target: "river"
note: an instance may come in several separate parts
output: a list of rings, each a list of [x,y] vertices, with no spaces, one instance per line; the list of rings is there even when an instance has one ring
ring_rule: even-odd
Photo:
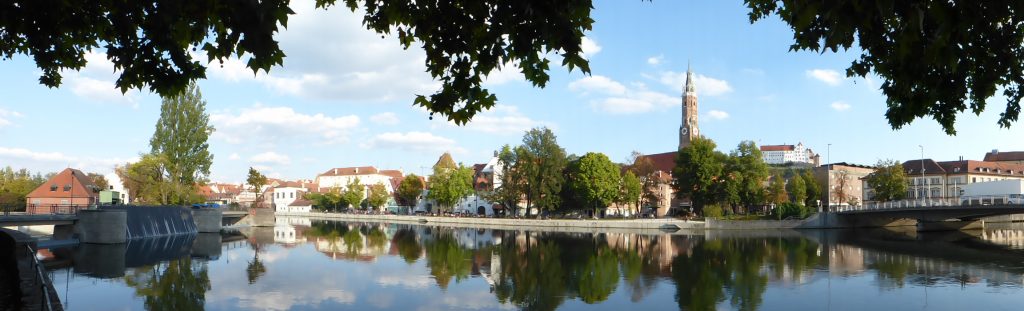
[[[425,225],[347,222],[283,217],[275,228],[252,228],[230,233],[132,241],[127,245],[110,246],[88,245],[40,252],[66,310],[492,310],[496,309],[563,310],[1022,310],[1024,301],[1024,224],[991,224],[983,231],[922,234],[882,229],[864,230],[774,231],[703,231],[670,233],[570,232],[449,228]]]

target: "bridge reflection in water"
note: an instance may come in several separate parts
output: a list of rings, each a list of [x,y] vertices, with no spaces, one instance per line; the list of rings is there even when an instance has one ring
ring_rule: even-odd
[[[787,288],[810,288],[823,293],[827,283],[830,302],[832,281],[872,278],[871,286],[897,292],[923,287],[984,287],[979,296],[995,289],[1019,293],[1024,285],[1024,252],[1017,245],[1024,227],[1010,224],[1007,228],[972,232],[921,233],[880,230],[840,231],[705,232],[666,234],[605,233],[475,229],[376,223],[357,223],[282,217],[275,228],[250,228],[201,242],[202,236],[181,240],[155,240],[117,250],[85,248],[57,250],[49,258],[58,284],[109,278],[123,281],[102,286],[127,288],[143,299],[141,307],[130,297],[110,302],[112,307],[157,309],[157,304],[175,301],[180,310],[205,309],[293,309],[315,302],[323,309],[372,309],[368,297],[401,297],[388,300],[387,309],[404,309],[430,305],[441,309],[466,308],[470,301],[455,296],[483,285],[483,294],[489,298],[471,305],[480,310],[507,307],[542,310],[585,304],[621,304],[624,300],[638,308],[665,309],[780,309],[791,305],[775,296]],[[804,309],[825,309],[825,297],[802,297]],[[82,288],[72,285],[63,289],[62,301],[89,300],[70,291]],[[124,259],[121,263],[89,258]],[[856,297],[848,288],[841,295]],[[873,293],[861,287],[859,293]]]

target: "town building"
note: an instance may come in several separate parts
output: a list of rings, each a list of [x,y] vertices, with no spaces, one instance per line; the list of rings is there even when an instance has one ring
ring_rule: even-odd
[[[364,166],[360,167],[352,167],[334,168],[318,175],[315,182],[320,188],[343,188],[353,181],[358,179],[360,184],[366,187],[380,183],[384,185],[389,194],[393,194],[395,189],[391,179],[401,178],[404,174],[399,170],[379,170],[372,166]],[[364,194],[368,192],[364,190]]]
[[[786,144],[780,145],[763,145],[759,147],[762,154],[763,161],[767,164],[777,165],[802,163],[814,166],[818,166],[820,157],[809,148],[806,148],[801,142],[796,145],[790,145]]]
[[[118,197],[121,202],[126,204],[132,202],[132,198],[131,194],[127,188],[125,188],[123,182],[118,174],[111,172],[112,173],[105,174],[104,177],[108,182],[108,189],[103,190],[109,190],[118,193]]]
[[[1006,163],[1013,164],[1024,165],[1024,151],[1001,152],[997,149],[995,149],[985,155],[983,161],[988,162]]]
[[[488,192],[501,187],[501,178],[502,164],[496,154],[486,162],[488,163],[477,164],[473,165],[474,173],[473,181],[474,185],[474,189],[479,192]]]
[[[85,208],[99,203],[99,189],[87,175],[77,169],[67,168],[49,179],[26,196],[26,212],[30,214],[45,214],[71,212],[77,208]]]
[[[968,184],[1011,179],[1024,180],[1024,164],[1017,164],[1012,161],[993,162],[989,161],[966,160],[962,159],[952,161],[935,161],[931,159],[919,159],[906,161],[901,164],[908,180],[906,199],[917,200],[946,199],[959,199],[963,187]],[[869,199],[874,196],[874,190],[865,184],[864,197]]]
[[[856,206],[865,202],[864,183],[864,178],[875,171],[875,167],[840,162],[814,167],[812,171],[816,181],[827,191],[822,191],[822,195],[820,201],[824,211],[829,211],[841,206]]]

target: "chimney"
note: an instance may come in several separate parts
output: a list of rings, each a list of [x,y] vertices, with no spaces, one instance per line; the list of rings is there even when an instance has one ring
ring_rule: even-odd
[[[339,174],[338,173],[338,169],[336,167],[334,170],[333,168],[334,174],[335,175]]]
[[[357,166],[354,170],[355,174],[358,174],[359,170],[359,169]]]

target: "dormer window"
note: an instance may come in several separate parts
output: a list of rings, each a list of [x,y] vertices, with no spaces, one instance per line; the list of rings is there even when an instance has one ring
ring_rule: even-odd
[[[51,184],[50,189],[50,191],[56,191],[58,187],[57,186],[56,184]]]
[[[960,171],[960,168],[959,167],[955,167],[954,170],[955,173]]]
[[[65,191],[66,192],[71,190],[71,184],[66,184],[65,186],[64,184],[63,191]]]

